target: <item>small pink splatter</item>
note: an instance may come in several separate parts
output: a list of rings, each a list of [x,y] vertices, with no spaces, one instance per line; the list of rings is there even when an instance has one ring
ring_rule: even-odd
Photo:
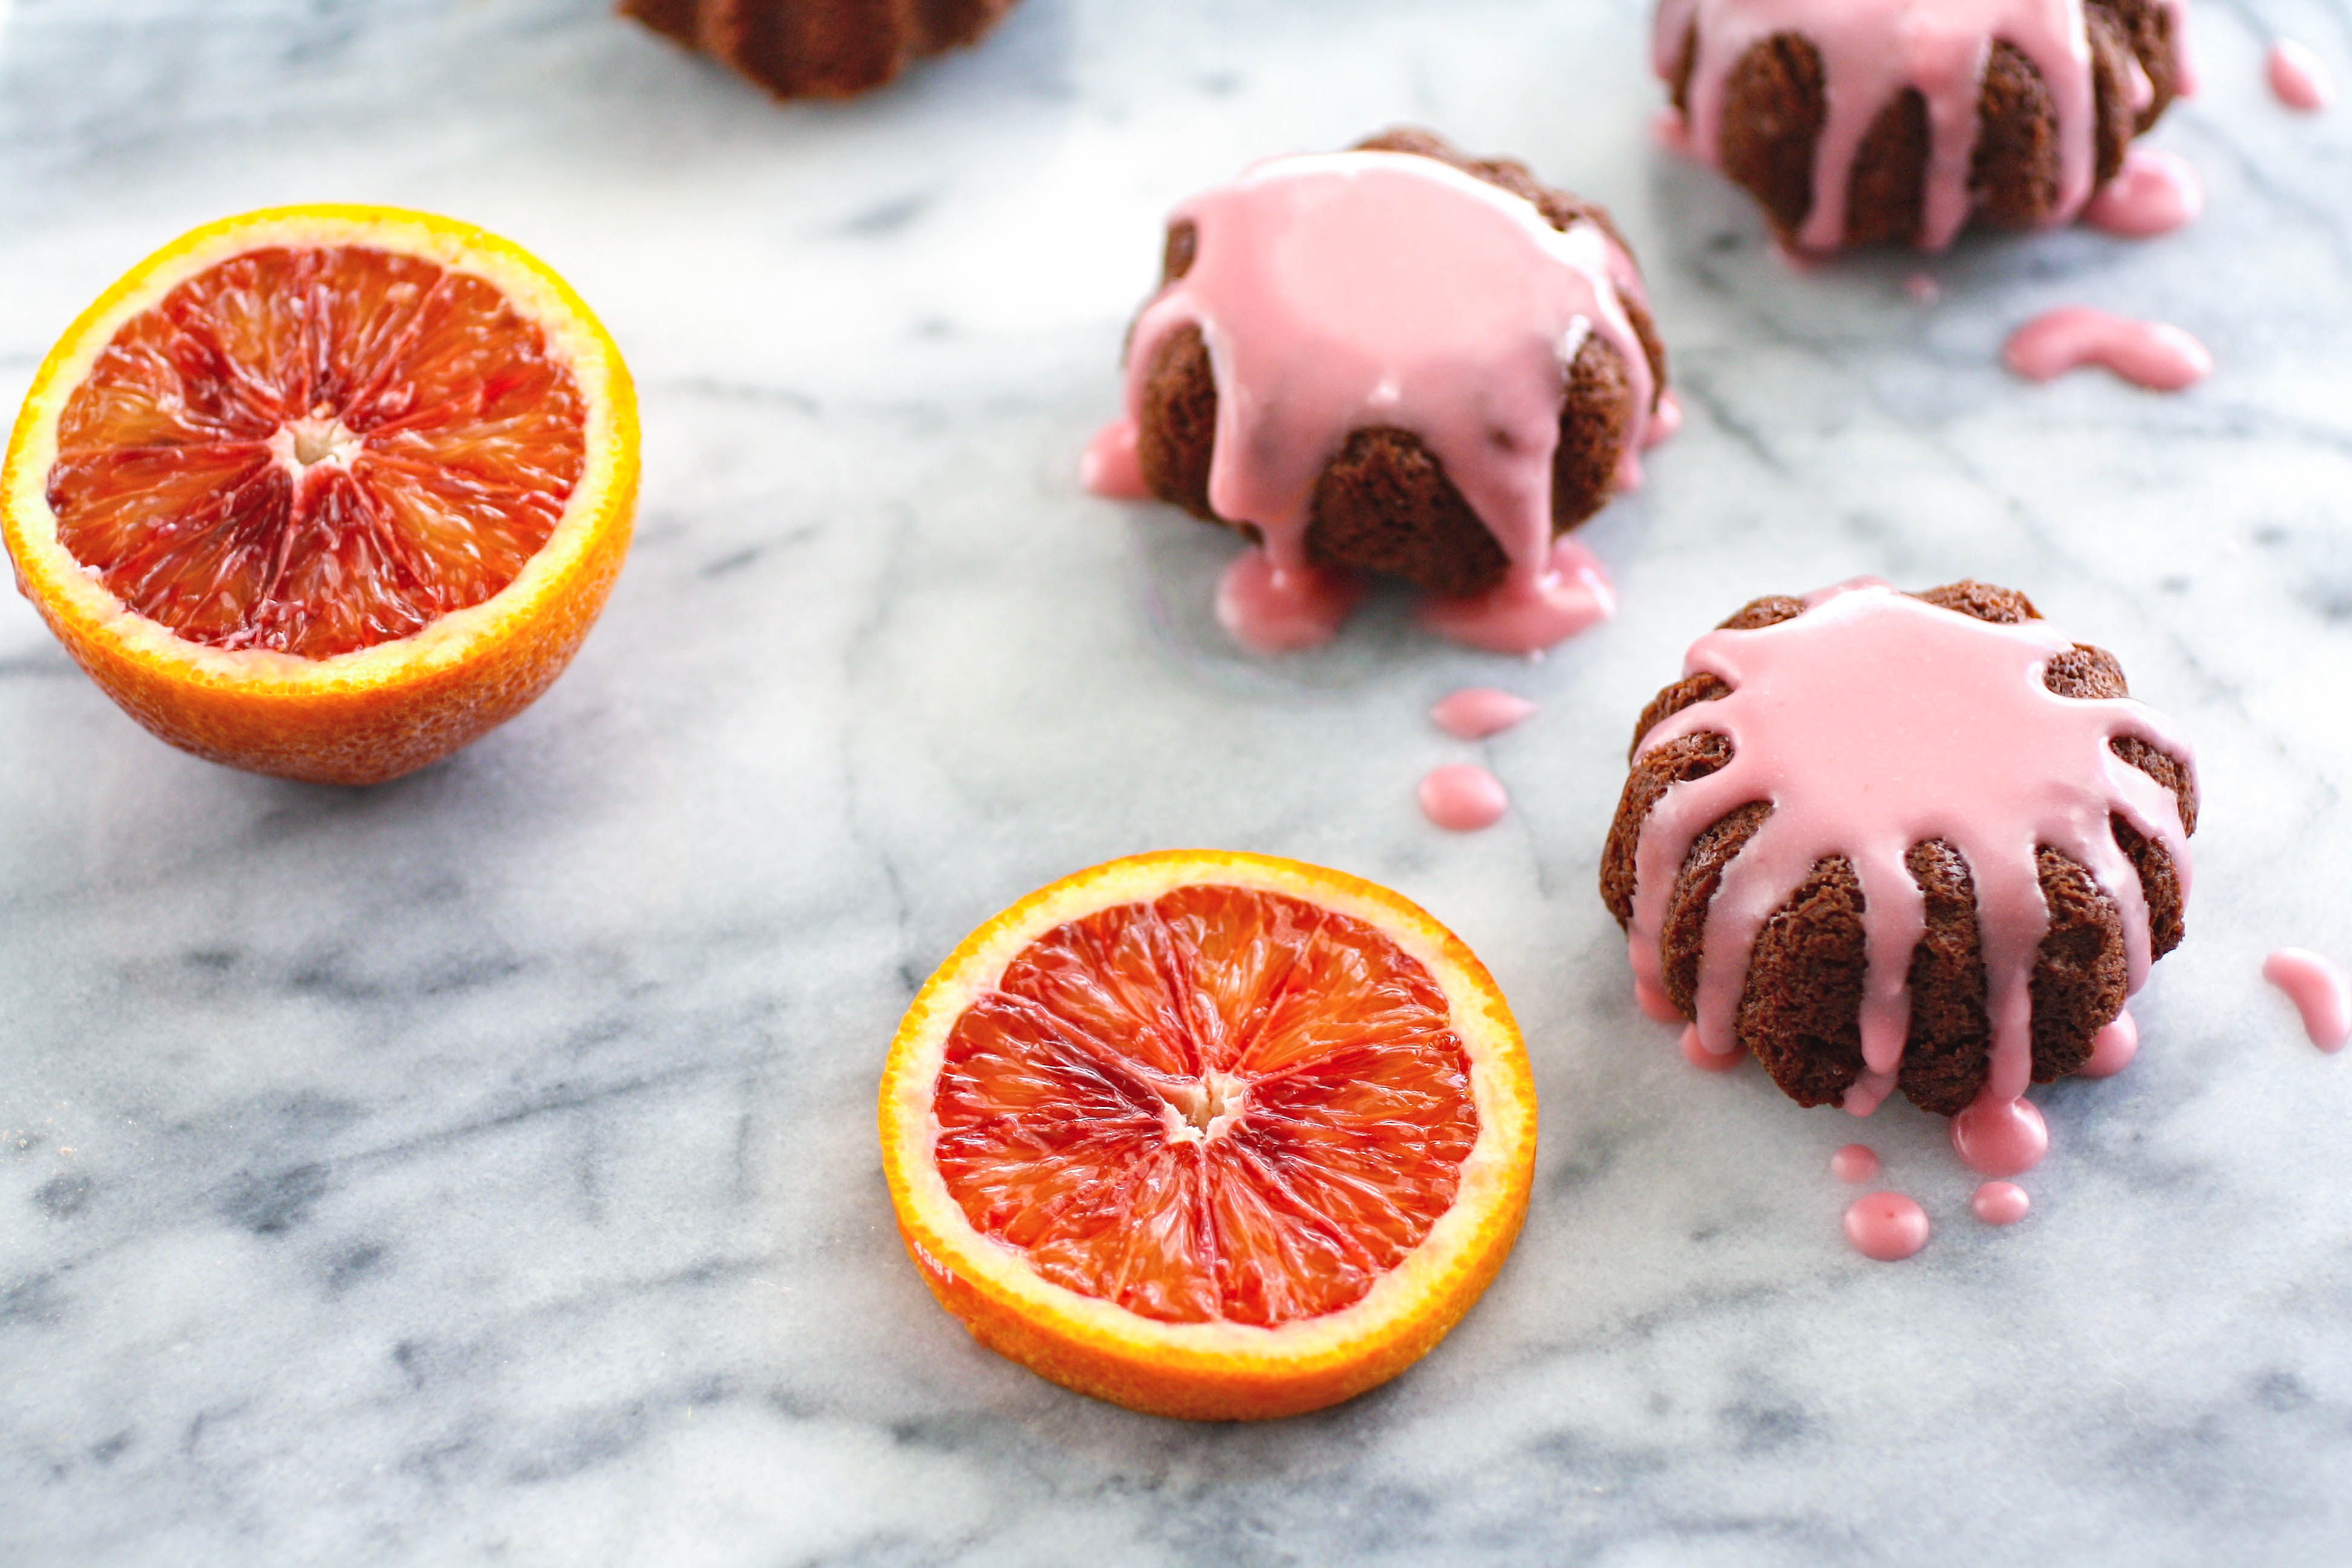
[[[2004,1181],[1991,1181],[1981,1184],[1971,1197],[1971,1208],[1978,1218],[1988,1225],[2005,1226],[2015,1224],[2025,1217],[2031,1207],[2030,1195],[2015,1184]]]
[[[2012,1100],[1979,1099],[1950,1120],[1949,1135],[1952,1146],[1963,1163],[1981,1174],[1995,1177],[2013,1176],[2035,1166],[2047,1153],[2049,1143],[2047,1126],[2035,1105],[2021,1098]]]
[[[1508,795],[1500,781],[1489,771],[1473,764],[1448,764],[1433,770],[1420,784],[1417,798],[1425,816],[1438,826],[1455,832],[1475,831],[1491,826],[1507,811]]]
[[[2302,948],[2285,948],[2268,956],[2262,970],[2265,979],[2284,991],[2296,1005],[2307,1036],[2317,1048],[2332,1054],[2352,1038],[2352,989],[2344,972],[2321,955]]]
[[[2063,307],[2033,318],[2012,333],[2004,349],[2004,360],[2014,372],[2032,381],[2045,382],[2083,365],[2097,365],[2141,387],[2160,391],[2181,391],[2205,378],[2214,369],[2210,353],[2187,331],[2166,323],[2137,321],[2084,307]]]
[[[1444,732],[1465,741],[1483,739],[1512,728],[1538,711],[1536,703],[1515,694],[1490,688],[1472,688],[1454,691],[1433,706],[1430,717]]]
[[[1832,1174],[1841,1182],[1854,1184],[1869,1181],[1878,1173],[1881,1168],[1880,1159],[1867,1144],[1849,1143],[1837,1150],[1831,1158],[1830,1166]]]
[[[1865,1256],[1880,1261],[1895,1261],[1912,1257],[1927,1244],[1930,1231],[1928,1220],[1918,1204],[1906,1194],[1882,1191],[1856,1199],[1845,1211],[1843,1227],[1850,1245]]]
[[[1906,278],[1903,286],[1905,292],[1913,301],[1930,306],[1939,301],[1941,297],[1940,285],[1933,276],[1925,272],[1914,272]]]
[[[2305,112],[2315,112],[2327,107],[2333,97],[2332,81],[2325,65],[2312,49],[2297,41],[2283,39],[2273,46],[2266,61],[2267,79],[2273,94],[2284,104]]]

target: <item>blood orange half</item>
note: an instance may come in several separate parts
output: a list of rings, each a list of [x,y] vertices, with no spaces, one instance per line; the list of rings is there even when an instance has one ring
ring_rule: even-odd
[[[73,325],[42,367],[14,432],[0,485],[0,520],[21,586],[73,656],[132,716],[173,744],[236,767],[328,782],[369,783],[422,766],[514,715],[560,674],[606,598],[628,541],[637,474],[635,397],[616,349],[579,299],[547,268],[510,243],[446,218],[372,208],[305,207],[251,214],[196,230],[135,268]]]
[[[1407,900],[1355,878],[1286,859],[1216,851],[1176,851],[1118,860],[1051,884],[983,925],[949,958],[915,999],[893,1045],[880,1092],[884,1163],[904,1239],[934,1293],[986,1345],[1063,1384],[1145,1412],[1208,1419],[1277,1416],[1335,1404],[1391,1377],[1429,1350],[1486,1288],[1525,1216],[1535,1142],[1534,1089],[1517,1028],[1492,977],[1459,941]]]

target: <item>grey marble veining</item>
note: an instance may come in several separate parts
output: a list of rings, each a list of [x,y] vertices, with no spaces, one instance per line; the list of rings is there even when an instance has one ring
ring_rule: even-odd
[[[11,595],[0,617],[0,1563],[628,1564],[2332,1563],[2352,1551],[2352,1061],[2313,1052],[2255,967],[2288,941],[2352,957],[2352,733],[2340,689],[2352,637],[2352,113],[2293,116],[2263,91],[2261,48],[2286,31],[2352,81],[2352,16],[2341,0],[2197,5],[2206,90],[2157,132],[2206,177],[2205,219],[2144,245],[2074,233],[1789,272],[1739,197],[1651,147],[1641,7],[1616,0],[1029,0],[991,43],[849,107],[781,109],[578,0],[26,0],[0,13],[0,406],[12,409],[56,332],[128,262],[193,223],[275,200],[358,198],[454,211],[518,237],[566,273],[614,329],[641,381],[648,464],[637,544],[608,613],[568,676],[530,713],[443,766],[367,793],[312,789],[230,773],[168,752],[115,712]],[[914,984],[970,926],[1036,883],[1111,854],[1187,842],[1287,852],[1385,880],[1430,906],[1488,959],[1526,1025],[1543,1099],[1541,1172],[1525,1238],[1487,1298],[1424,1364],[1345,1408],[1257,1428],[1172,1425],[1072,1396],[978,1349],[934,1306],[898,1247],[872,1142],[880,1053]],[[1702,1079],[1631,1005],[1620,942],[1592,887],[1631,720],[1694,635],[1748,597],[1869,572],[1916,586],[1969,574],[2025,587],[2200,741],[2206,797],[2189,939],[2137,1005],[2147,1043],[2129,1073],[2042,1093],[2057,1145],[2014,1232],[1976,1226],[1938,1123],[1896,1106],[1865,1124],[1791,1106],[1752,1071]],[[1332,146],[1393,121],[1423,121],[1612,204],[1645,262],[1691,419],[1589,536],[1622,590],[1620,618],[1538,663],[1486,658],[1426,640],[1382,597],[1326,653],[1269,664],[1227,647],[1206,608],[1228,542],[1168,511],[1090,500],[1070,483],[1172,199],[1271,150]],[[2029,389],[1997,367],[2008,328],[2065,300],[2177,320],[2213,346],[2217,375],[2169,400],[2086,374]],[[1845,1250],[1828,1153],[1859,1133],[1938,1226],[1927,1253],[1892,1268]],[[1515,795],[1503,825],[1454,838],[1418,818],[1412,783],[1438,761],[1485,758]],[[1425,705],[1470,679],[1527,692],[1541,714],[1483,746],[1439,736]],[[1923,308],[1901,286],[1925,265],[1944,298]]]

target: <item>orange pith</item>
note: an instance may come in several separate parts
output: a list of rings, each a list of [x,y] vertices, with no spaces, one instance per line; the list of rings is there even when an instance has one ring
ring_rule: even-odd
[[[0,528],[18,586],[76,662],[134,720],[177,748],[238,768],[318,782],[370,784],[443,758],[522,710],[562,672],[607,599],[630,541],[639,470],[634,389],[616,347],[576,293],[535,258],[480,228],[429,214],[329,204],[245,214],[192,231],[132,268],[70,325],[37,371],[0,464]]]
[[[1018,902],[974,931],[924,984],[894,1039],[879,1097],[883,1160],[903,1239],[930,1290],[983,1344],[1065,1385],[1149,1413],[1212,1419],[1281,1416],[1336,1403],[1392,1377],[1434,1345],[1492,1279],[1524,1219],[1536,1139],[1533,1081],[1509,1007],[1474,955],[1427,914],[1389,890],[1320,867],[1239,852],[1184,850],[1131,857],[1067,877]]]
[[[1043,1278],[1160,1321],[1276,1324],[1348,1307],[1421,1241],[1454,1198],[1459,1165],[1477,1137],[1467,1062],[1428,972],[1370,925],[1282,895],[1229,886],[1192,885],[1060,926],[1034,941],[954,1025],[939,1085],[937,1161],[950,1190],[977,1230],[1024,1250]]]
[[[47,489],[61,543],[130,608],[191,640],[226,649],[260,647],[319,659],[404,637],[504,589],[551,532],[583,465],[583,406],[569,368],[551,359],[543,332],[485,279],[370,247],[268,247],[232,258],[184,282],[120,330],[66,405]]]

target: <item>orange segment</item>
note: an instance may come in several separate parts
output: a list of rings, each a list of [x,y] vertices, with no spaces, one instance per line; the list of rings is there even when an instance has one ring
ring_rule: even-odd
[[[316,206],[247,215],[194,232],[134,268],[72,327],[42,367],[9,445],[0,516],[22,587],[76,658],[131,715],[173,743],[232,765],[329,782],[369,783],[424,765],[520,710],[559,673],[604,602],[628,540],[637,472],[634,398],[616,350],[575,295],[535,259],[503,240],[442,217],[368,208]]]
[[[936,1293],[985,1343],[1066,1384],[1149,1412],[1213,1417],[1277,1415],[1335,1402],[1391,1376],[1435,1342],[1498,1268],[1523,1215],[1535,1136],[1532,1085],[1515,1025],[1483,966],[1433,920],[1394,894],[1335,872],[1265,857],[1184,850],[1109,863],[1046,888],[976,931],[928,984],[901,1026],[882,1086],[883,1151],[903,1234]]]

